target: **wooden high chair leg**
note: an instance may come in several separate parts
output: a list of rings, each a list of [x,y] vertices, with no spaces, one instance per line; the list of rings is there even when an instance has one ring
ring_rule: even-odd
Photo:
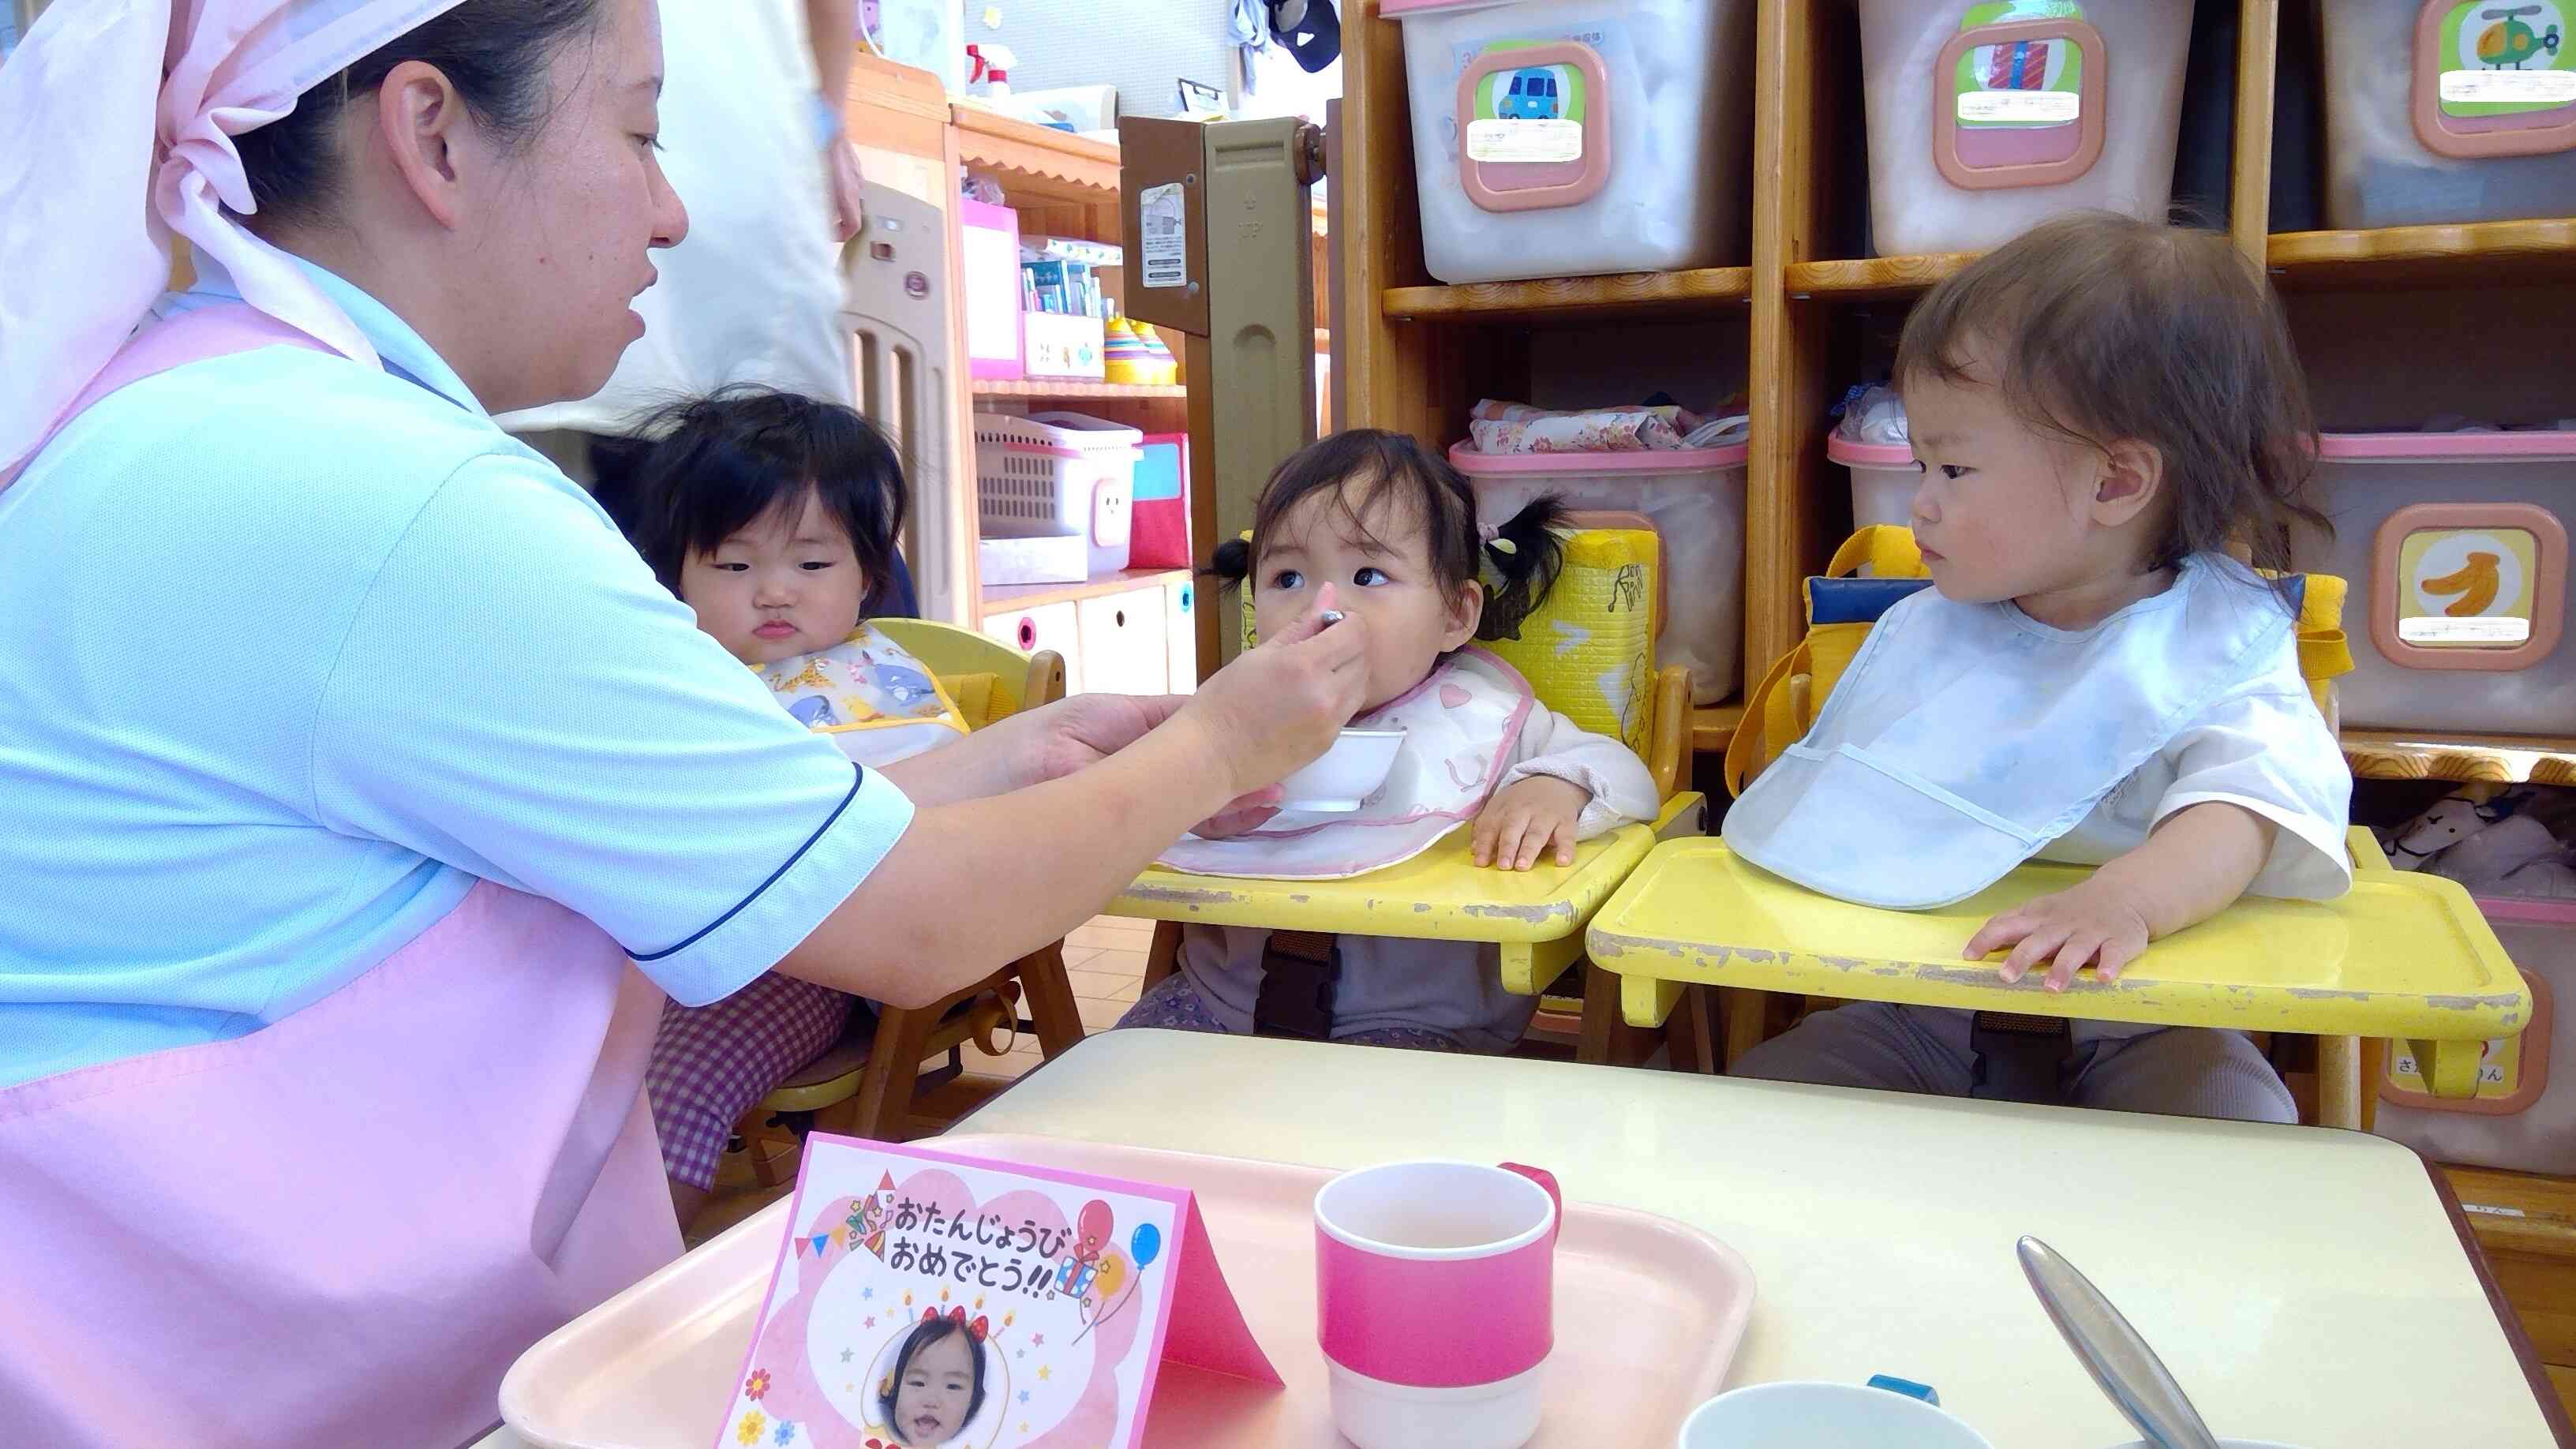
[[[1153,932],[1143,979],[1143,990],[1150,990],[1177,971],[1177,958],[1182,936],[1182,928],[1177,922],[1157,921]]]
[[[1664,1029],[1671,1070],[1697,1074],[1715,1074],[1719,1069],[1713,1035],[1711,988],[1703,985],[1686,986]]]
[[[928,1038],[944,1012],[947,1002],[924,1009],[885,1008],[881,1013],[868,1060],[863,1068],[858,1092],[849,1107],[852,1132],[876,1141],[902,1142],[908,1134],[908,1120],[920,1064],[928,1049]]]
[[[1026,990],[1031,1021],[1035,1024],[1042,1055],[1051,1060],[1082,1041],[1084,1030],[1063,957],[1061,940],[1030,954],[1018,963],[1018,976]]]
[[[1654,1031],[1629,1026],[1621,1008],[1619,977],[1596,968],[1584,973],[1583,1010],[1575,1060],[1585,1064],[1631,1066],[1641,1064],[1652,1054],[1658,1036]],[[1677,1017],[1684,1008],[1676,1007]]]
[[[2315,1039],[2318,1088],[2318,1125],[2362,1131],[2362,1097],[2366,1084],[2361,1069],[2360,1041],[2351,1036],[2328,1036]]]
[[[1736,1062],[1767,1038],[1767,993],[1748,989],[1722,988],[1720,992],[1722,1021],[1724,1069],[1731,1072]]]
[[[2360,1131],[2375,1131],[2375,1120],[2380,1084],[2385,1080],[2389,1042],[2379,1038],[2365,1038],[2360,1041],[2359,1058],[2360,1070],[2359,1119]]]
[[[789,1174],[782,1173],[778,1166],[779,1155],[768,1150],[773,1140],[765,1119],[771,1114],[758,1112],[761,1121],[759,1125],[741,1133],[756,1182],[763,1188],[782,1186],[789,1180]],[[782,1129],[791,1142],[794,1136],[792,1129]],[[786,1154],[786,1161],[797,1161],[796,1153]]]

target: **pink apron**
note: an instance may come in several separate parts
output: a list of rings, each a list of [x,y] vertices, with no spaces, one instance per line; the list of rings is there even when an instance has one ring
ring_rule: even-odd
[[[497,1385],[522,1349],[678,1255],[679,1238],[641,1085],[662,998],[611,938],[569,909],[484,882],[421,936],[325,999],[245,1037],[137,1056],[0,1090],[0,1444],[429,1446],[461,1445],[497,1424]],[[190,359],[292,340],[210,311],[151,327],[162,366],[124,369],[124,382]]]

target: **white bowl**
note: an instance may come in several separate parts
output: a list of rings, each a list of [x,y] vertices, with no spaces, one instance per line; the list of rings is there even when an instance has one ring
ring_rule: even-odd
[[[1368,729],[1344,728],[1334,744],[1311,763],[1281,780],[1282,809],[1313,813],[1347,813],[1356,811],[1387,779],[1406,733],[1400,729]]]
[[[1802,1449],[1994,1449],[1990,1442],[1948,1412],[1905,1394],[1848,1383],[1788,1381],[1736,1389],[1702,1405],[1685,1423],[1678,1438],[1679,1449],[1771,1449],[1790,1444]]]

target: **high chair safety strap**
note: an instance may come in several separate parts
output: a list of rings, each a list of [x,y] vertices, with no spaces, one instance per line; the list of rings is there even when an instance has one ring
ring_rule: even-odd
[[[2073,1047],[2070,1024],[2066,1019],[1978,1011],[1973,1017],[1971,1035],[1972,1067],[1971,1098],[2057,1105],[2066,1101]]]
[[[1889,525],[1873,525],[1857,530],[1838,547],[1824,576],[1832,578],[1851,577],[1864,565],[1878,578],[1927,578],[1919,547],[1908,527]]]
[[[1779,747],[1803,734],[1805,726],[1797,717],[1789,679],[1805,668],[1809,653],[1804,641],[1774,661],[1749,698],[1745,714],[1728,745],[1724,763],[1724,779],[1731,794],[1740,795],[1747,780]]]
[[[1819,595],[1812,579],[1807,591],[1808,635],[1787,655],[1774,662],[1748,697],[1745,716],[1728,745],[1724,774],[1730,792],[1740,794],[1746,781],[1773,757],[1804,734],[1841,671],[1856,654],[1871,622],[1896,595],[1872,600],[1867,619],[1824,618],[1819,608]],[[1851,579],[1866,567],[1877,580],[1918,580],[1928,577],[1910,528],[1875,524],[1854,532],[1836,549],[1822,578],[1829,580]],[[1806,688],[1797,688],[1798,677],[1806,676]]]
[[[1254,1016],[1256,1033],[1319,1041],[1331,1039],[1340,961],[1335,937],[1323,933],[1272,931],[1265,943],[1263,980],[1257,996]]]

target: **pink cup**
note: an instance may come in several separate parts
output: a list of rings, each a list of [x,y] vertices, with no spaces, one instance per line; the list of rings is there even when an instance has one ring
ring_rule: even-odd
[[[1536,1434],[1540,1416],[1540,1371],[1553,1346],[1553,1258],[1563,1211],[1557,1183],[1546,1171],[1510,1164],[1497,1167],[1450,1161],[1416,1161],[1359,1169],[1335,1178],[1318,1193],[1315,1205],[1320,1343],[1329,1365],[1335,1425],[1362,1449],[1518,1449]]]

